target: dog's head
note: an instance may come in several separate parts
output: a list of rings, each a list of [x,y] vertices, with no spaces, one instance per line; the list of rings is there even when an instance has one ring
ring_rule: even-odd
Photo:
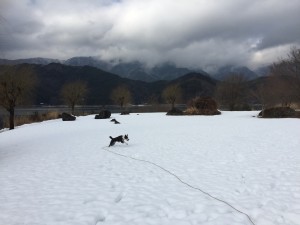
[[[129,139],[128,134],[125,134],[124,137],[125,140],[128,141],[129,141]]]

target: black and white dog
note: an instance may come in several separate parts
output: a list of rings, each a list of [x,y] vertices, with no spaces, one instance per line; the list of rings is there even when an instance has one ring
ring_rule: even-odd
[[[109,146],[108,147],[112,146],[117,142],[119,142],[127,144],[125,141],[125,140],[128,141],[129,141],[128,134],[123,135],[125,136],[121,135],[119,136],[114,138],[110,136],[111,141],[110,142]]]

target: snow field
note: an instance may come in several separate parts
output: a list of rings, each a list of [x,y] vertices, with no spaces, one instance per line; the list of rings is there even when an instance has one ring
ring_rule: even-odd
[[[259,119],[254,117],[258,112],[222,112],[221,116],[184,116],[180,117],[166,116],[162,113],[134,114],[124,116],[112,114],[121,124],[116,125],[106,120],[95,120],[93,116],[79,117],[73,123],[56,120],[21,126],[14,130],[0,133],[0,224],[13,225],[81,225],[120,224],[140,224],[183,225],[187,224],[224,225],[252,224],[246,217],[228,206],[209,197],[181,183],[174,177],[154,165],[119,156],[107,151],[109,150],[122,155],[152,162],[175,174],[183,181],[231,204],[238,209],[248,214],[256,225],[300,225],[300,119]],[[108,149],[109,136],[116,136],[129,133],[129,145],[116,144]]]

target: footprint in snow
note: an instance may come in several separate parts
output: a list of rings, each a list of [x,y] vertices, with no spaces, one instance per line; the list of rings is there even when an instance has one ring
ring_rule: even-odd
[[[115,199],[114,202],[117,203],[118,203],[122,200],[123,196],[123,193],[122,192],[120,193],[119,194]]]
[[[106,218],[104,215],[101,214],[97,216],[96,220],[97,220],[95,225],[99,225],[104,222],[105,222]]]

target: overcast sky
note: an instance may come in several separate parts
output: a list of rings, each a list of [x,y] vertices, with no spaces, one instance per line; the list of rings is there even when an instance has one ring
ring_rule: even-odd
[[[277,61],[281,57],[285,57],[291,46],[300,46],[300,0],[157,0],[0,0],[0,48],[0,58],[17,59],[21,58],[40,57],[66,59],[76,56],[96,56],[106,60],[117,58],[125,61],[138,60],[145,62],[149,65],[168,61],[173,62],[180,66],[197,67],[208,69],[229,64],[244,65],[254,68]]]

